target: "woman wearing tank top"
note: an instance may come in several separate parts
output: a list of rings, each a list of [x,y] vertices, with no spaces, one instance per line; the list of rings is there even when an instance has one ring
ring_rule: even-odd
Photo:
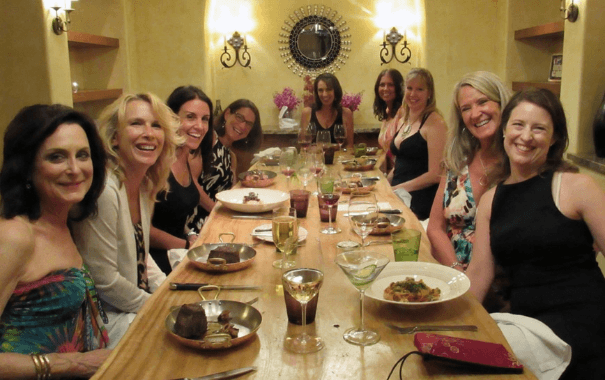
[[[605,347],[603,343],[605,336],[605,279],[597,264],[593,243],[602,251],[605,246],[605,194],[589,176],[577,173],[576,169],[562,160],[568,141],[567,129],[564,111],[557,97],[547,90],[530,89],[517,93],[503,111],[497,141],[496,149],[503,156],[503,166],[500,175],[502,182],[495,188],[485,193],[480,202],[477,217],[477,229],[472,260],[467,272],[471,282],[471,292],[482,302],[494,276],[494,262],[498,262],[505,270],[511,285],[510,296],[511,313],[524,315],[541,321],[572,348],[571,362],[561,379],[605,379]]]
[[[354,135],[353,114],[351,110],[347,108],[343,108],[340,103],[343,95],[343,90],[337,78],[333,74],[325,73],[318,76],[314,82],[314,103],[312,107],[305,107],[302,112],[301,119],[301,134],[305,131],[309,123],[315,123],[317,131],[326,130],[330,131],[331,138],[331,142],[335,144],[334,131],[335,124],[344,124],[346,130],[347,136],[346,146],[353,147]]]
[[[430,212],[431,206],[437,190],[441,172],[441,165],[447,130],[445,122],[436,107],[433,77],[427,69],[415,68],[410,71],[405,79],[404,103],[398,112],[398,116],[403,122],[399,124],[393,140],[390,146],[391,151],[396,158],[394,169],[389,173],[388,178],[393,190],[404,189],[412,195],[410,208],[420,220],[428,219]]]

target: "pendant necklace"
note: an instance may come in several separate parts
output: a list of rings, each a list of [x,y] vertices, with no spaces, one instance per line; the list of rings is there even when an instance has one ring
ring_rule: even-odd
[[[479,158],[481,165],[483,169],[484,174],[480,176],[479,180],[479,184],[483,186],[487,186],[488,184],[488,177],[486,168],[480,155]]]
[[[411,131],[412,126],[417,120],[418,122],[418,118],[412,122],[408,123],[401,131],[402,135],[402,139],[405,139]]]

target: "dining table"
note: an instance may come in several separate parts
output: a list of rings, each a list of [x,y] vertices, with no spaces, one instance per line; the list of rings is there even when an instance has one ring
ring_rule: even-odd
[[[365,380],[386,379],[395,363],[403,356],[417,349],[414,344],[414,334],[400,334],[385,325],[389,323],[399,326],[432,325],[476,325],[478,331],[447,331],[439,334],[501,344],[511,353],[511,348],[494,320],[470,292],[449,301],[419,308],[404,308],[365,296],[365,327],[378,332],[381,338],[378,343],[366,347],[350,344],[342,338],[345,330],[360,323],[360,294],[334,261],[341,249],[336,246],[341,241],[360,241],[345,216],[346,208],[341,206],[334,224],[342,230],[339,234],[327,235],[319,231],[328,224],[320,221],[317,197],[311,195],[306,218],[298,218],[299,225],[308,231],[306,239],[298,248],[296,254],[300,259],[312,258],[321,263],[325,278],[319,293],[315,321],[305,326],[306,332],[321,336],[326,346],[315,353],[299,354],[284,349],[284,341],[287,337],[301,332],[303,327],[289,322],[286,311],[282,281],[283,270],[272,267],[272,263],[280,257],[273,243],[261,241],[250,235],[254,228],[272,221],[264,220],[231,218],[242,213],[232,210],[217,202],[205,223],[197,241],[192,247],[219,242],[219,234],[232,231],[235,243],[252,244],[257,254],[251,265],[239,271],[218,273],[203,271],[185,256],[140,310],[125,335],[92,379],[170,379],[193,378],[247,366],[256,366],[256,371],[243,375],[241,379],[352,379]],[[172,307],[202,301],[197,291],[171,290],[169,283],[208,283],[218,285],[257,285],[259,290],[221,290],[219,299],[246,302],[259,297],[253,305],[263,317],[260,327],[251,339],[235,347],[208,350],[186,346],[169,333],[165,321]],[[518,374],[501,374],[412,355],[405,362],[402,369],[404,379],[536,379],[527,368]],[[418,261],[437,263],[431,254],[430,242],[421,223],[392,190],[384,175],[376,168],[361,174],[379,177],[373,192],[380,203],[400,210],[405,222],[404,227],[422,231]],[[303,187],[296,177],[288,179],[280,172],[278,166],[260,167],[256,164],[257,168],[278,173],[273,184],[267,188],[286,192]],[[381,241],[385,244],[373,244],[363,248],[382,253],[394,262],[393,250],[389,236],[370,235],[366,241]],[[352,174],[336,162],[327,169],[343,175]],[[349,196],[343,195],[339,201],[345,205]],[[307,186],[310,191],[316,190],[316,182]],[[399,380],[399,369],[390,378]],[[260,215],[270,216],[271,212]]]

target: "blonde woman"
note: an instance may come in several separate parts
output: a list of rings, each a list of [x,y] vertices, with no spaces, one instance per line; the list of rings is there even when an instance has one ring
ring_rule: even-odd
[[[398,125],[389,149],[395,157],[395,168],[389,173],[388,178],[393,190],[403,189],[412,195],[410,208],[420,220],[428,219],[435,194],[437,190],[441,172],[441,165],[447,129],[445,122],[436,107],[436,102],[433,77],[428,70],[421,68],[415,68],[410,71],[405,78],[404,93],[404,102],[398,113],[402,121]]]
[[[150,219],[157,193],[166,189],[171,166],[175,159],[175,147],[182,142],[176,133],[180,125],[178,117],[160,100],[153,94],[125,94],[103,111],[100,120],[100,133],[109,157],[108,176],[104,190],[99,199],[99,212],[97,216],[78,223],[74,228],[75,240],[85,262],[89,266],[109,318],[108,329],[111,345],[115,346],[140,308],[165,278],[163,274],[149,254]]]

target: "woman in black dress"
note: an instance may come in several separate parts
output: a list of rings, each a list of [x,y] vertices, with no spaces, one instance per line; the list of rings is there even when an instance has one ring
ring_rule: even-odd
[[[167,274],[171,273],[171,268],[167,254],[167,249],[180,248],[187,248],[198,238],[194,231],[191,235],[186,228],[186,220],[200,202],[200,192],[197,187],[188,162],[190,152],[197,151],[209,162],[212,136],[208,131],[212,121],[212,102],[205,93],[195,86],[182,86],[175,89],[167,100],[167,104],[180,120],[179,135],[184,139],[183,144],[176,149],[176,160],[171,166],[171,171],[168,179],[169,191],[159,193],[155,205],[150,234],[150,253],[162,271]]]
[[[510,101],[503,112],[496,145],[503,158],[500,184],[484,194],[480,202],[477,218],[477,229],[472,260],[467,273],[471,281],[471,291],[481,302],[485,296],[494,276],[494,263],[498,262],[505,270],[511,284],[510,297],[511,313],[524,315],[541,321],[572,347],[572,360],[562,379],[605,379],[605,307],[605,279],[597,264],[594,243],[603,251],[605,247],[605,194],[589,176],[577,173],[576,169],[562,160],[568,141],[565,113],[557,97],[547,90],[532,90],[519,91]]]

